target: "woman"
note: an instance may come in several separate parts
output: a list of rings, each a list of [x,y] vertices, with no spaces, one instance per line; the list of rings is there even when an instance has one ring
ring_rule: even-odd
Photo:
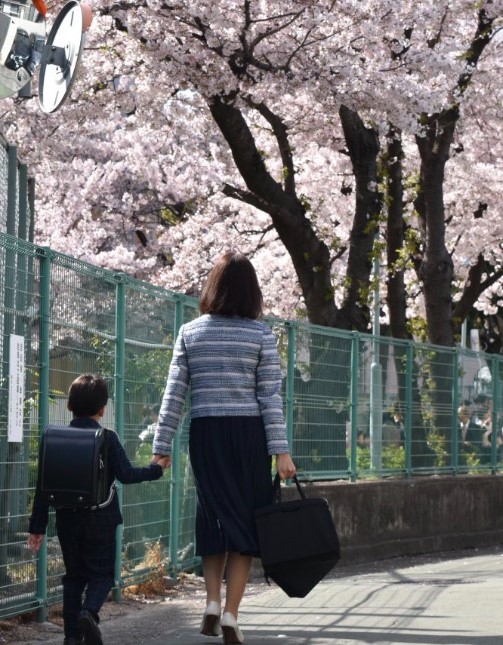
[[[191,387],[191,417],[189,452],[197,490],[198,503],[196,519],[196,553],[202,557],[207,603],[201,626],[201,634],[218,636],[222,630],[225,645],[242,643],[244,639],[237,623],[238,612],[250,571],[252,557],[259,555],[254,515],[256,509],[271,503],[271,455],[277,455],[277,470],[282,479],[294,476],[296,470],[289,453],[282,407],[279,359],[274,336],[265,324],[257,320],[262,312],[262,295],[253,265],[240,253],[228,252],[219,258],[209,275],[201,296],[199,318],[181,327],[174,350],[153,444],[154,461],[166,467],[170,464],[171,444],[178,425],[189,383]],[[225,569],[226,591],[224,610],[221,616],[221,588]]]

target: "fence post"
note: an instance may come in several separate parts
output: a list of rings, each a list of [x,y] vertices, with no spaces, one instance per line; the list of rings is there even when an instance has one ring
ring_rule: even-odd
[[[285,394],[285,416],[287,437],[291,452],[293,452],[293,426],[294,404],[294,380],[295,360],[296,338],[296,325],[291,321],[286,321],[285,325],[287,329],[287,368]]]
[[[17,260],[17,267],[16,304],[15,308],[17,313],[15,327],[16,334],[25,335],[26,329],[26,324],[18,314],[26,309],[27,303],[27,288],[28,284],[27,273],[27,258],[23,253],[19,253]],[[28,181],[27,166],[24,164],[19,164],[19,210],[18,237],[23,240],[28,239],[28,211],[29,207],[28,200]]]
[[[27,334],[30,328],[21,312],[25,312],[27,305],[27,258],[23,253],[11,251],[12,268],[11,272],[12,284],[12,291],[11,295],[14,323],[8,331],[9,335],[13,332],[19,336],[23,336],[25,340],[25,365],[28,364],[28,349],[30,345],[30,340]],[[12,533],[18,533],[21,528],[21,521],[19,510],[27,506],[28,471],[24,469],[17,468],[15,464],[26,459],[25,454],[29,448],[25,440],[23,443],[14,443],[9,445],[9,453],[8,476],[10,480],[10,510]],[[15,157],[14,160],[12,174],[18,174],[18,182],[14,176],[13,185],[17,188],[18,218],[16,236],[22,240],[26,240],[27,208],[27,168],[25,164],[17,164]],[[28,379],[28,375],[25,371],[25,387]],[[6,277],[10,271],[6,270]],[[9,336],[5,336],[7,341]]]
[[[39,376],[39,399],[38,403],[39,415],[39,442],[43,430],[47,425],[49,421],[50,369],[50,303],[51,281],[51,250],[47,248],[37,248],[37,254],[39,258],[40,276],[40,305]],[[44,623],[47,619],[47,542],[45,537],[42,544],[37,562],[37,596],[41,605],[37,615],[38,621]]]
[[[351,481],[356,481],[357,477],[357,461],[358,409],[358,375],[359,353],[359,337],[357,333],[352,336],[351,353],[351,378],[350,389],[351,401],[350,405],[351,411],[351,431],[350,454],[350,475]]]
[[[16,442],[6,442],[5,453],[1,458],[5,463],[1,478],[2,498],[2,505],[5,497],[5,514],[9,516],[9,520],[6,524],[5,528],[11,536],[7,541],[12,540],[14,535],[20,531],[20,519],[19,515],[21,486],[19,478],[20,472],[18,465],[22,458],[21,453],[24,445]],[[10,245],[5,248],[5,262],[3,304],[3,351],[2,376],[7,382],[9,371],[9,345],[10,335],[14,333],[18,334],[17,326],[19,318],[15,313],[16,305],[16,290],[18,255]],[[14,237],[17,233],[18,173],[17,150],[16,146],[8,146],[7,186],[7,211],[6,232]]]
[[[28,170],[26,164],[19,163],[19,189],[18,194],[19,216],[17,236],[24,241],[28,239],[29,224],[28,219],[28,211],[29,207],[28,200],[29,197],[28,192]]]
[[[179,514],[181,489],[180,482],[180,456],[181,433],[178,429],[173,440],[171,463],[170,502],[170,536],[169,551],[170,567],[175,574],[178,569],[179,527]],[[184,320],[184,295],[178,295],[175,300],[175,311],[173,337],[173,344],[175,343]]]
[[[493,355],[491,362],[492,386],[492,400],[493,404],[492,411],[492,423],[491,444],[491,474],[497,474],[498,451],[497,440],[500,428],[498,423],[499,411],[500,390],[498,356]]]
[[[16,262],[16,254],[11,245],[7,245],[5,255],[5,266],[3,304],[4,309],[3,322],[3,357],[9,356],[9,336],[13,331],[13,325],[14,319],[13,312],[15,304]],[[8,235],[15,236],[17,232],[16,227],[17,193],[17,150],[16,146],[8,146],[8,153],[7,212],[6,231]],[[4,361],[2,378],[6,379],[8,375],[8,366],[7,361]]]
[[[27,228],[27,240],[31,243],[33,243],[34,235],[35,205],[35,191],[36,183],[34,177],[28,177],[28,195],[29,217]]]
[[[413,357],[413,346],[411,342],[407,343],[406,356],[406,372],[405,395],[405,411],[404,422],[405,444],[405,458],[406,476],[410,478],[412,475],[412,411]]]
[[[115,370],[114,379],[115,401],[115,424],[117,433],[122,443],[124,436],[124,398],[125,376],[125,340],[126,318],[126,284],[124,274],[116,274],[116,303],[115,334],[116,338],[115,349]],[[122,564],[123,524],[117,526],[116,535],[115,582],[112,594],[114,601],[120,601],[121,595],[122,574],[121,576]],[[120,507],[122,508],[123,496],[123,486],[116,481],[117,493]]]
[[[17,147],[14,145],[9,145],[7,150],[8,156],[8,184],[7,188],[8,192],[7,207],[7,223],[6,232],[11,235],[15,236],[17,234],[16,225],[16,215],[18,191],[17,188],[17,170],[18,166],[17,153]]]
[[[459,367],[460,363],[459,358],[459,350],[456,348],[453,358],[452,389],[452,408],[454,412],[452,416],[451,433],[452,452],[451,463],[453,473],[457,475],[459,468],[459,447],[458,418],[459,394],[458,390],[459,380]]]

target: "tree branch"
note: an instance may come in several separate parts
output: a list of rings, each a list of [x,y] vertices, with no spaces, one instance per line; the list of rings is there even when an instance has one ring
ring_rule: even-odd
[[[479,254],[476,263],[470,267],[461,298],[456,304],[454,309],[453,316],[454,320],[463,321],[468,315],[470,311],[482,293],[491,286],[503,277],[503,267],[497,270],[484,258],[483,254]],[[483,274],[488,277],[482,279]]]
[[[295,173],[291,149],[288,138],[288,128],[280,117],[272,112],[264,103],[256,103],[248,98],[247,103],[261,114],[271,126],[278,145],[283,167],[285,172],[284,183],[286,194],[295,195],[296,186],[295,179]]]
[[[226,183],[223,188],[222,191],[225,196],[233,198],[252,206],[269,214],[271,210],[270,205],[266,200],[264,200],[250,192],[231,185]]]

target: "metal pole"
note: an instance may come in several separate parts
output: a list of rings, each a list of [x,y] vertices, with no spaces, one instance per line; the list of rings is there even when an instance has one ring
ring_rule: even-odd
[[[3,331],[3,376],[6,380],[8,376],[8,367],[7,358],[9,351],[9,336],[13,331],[13,312],[15,301],[16,263],[16,254],[11,245],[7,245],[5,255],[5,285],[4,302]],[[8,175],[7,198],[7,214],[6,231],[8,235],[16,236],[17,188],[17,148],[14,146],[9,146],[8,151]]]
[[[178,429],[173,440],[171,463],[170,502],[170,542],[169,547],[170,565],[175,574],[178,569],[179,527],[179,515],[181,487],[180,482],[180,465],[181,457],[180,453],[181,433]],[[184,320],[184,296],[178,296],[175,302],[175,314],[173,336],[175,342]]]
[[[467,346],[467,319],[465,319],[462,324],[461,329],[461,341],[460,343],[461,351],[459,354],[459,374],[458,372],[459,389],[458,402],[464,400],[462,399],[470,397],[463,397],[464,384],[464,380],[463,359],[465,355],[465,351]]]
[[[287,369],[286,380],[285,403],[286,408],[285,413],[286,421],[287,437],[291,452],[293,449],[293,426],[294,404],[294,378],[295,360],[296,338],[296,324],[288,320],[285,324],[287,329],[288,340],[287,351]]]
[[[377,471],[382,470],[382,368],[380,364],[380,291],[380,260],[379,253],[375,253],[373,270],[374,274],[373,305],[373,361],[371,365],[370,384],[370,434],[371,468]],[[375,237],[375,246],[380,241],[378,232]]]
[[[38,248],[37,253],[39,258],[40,276],[40,326],[39,357],[39,399],[38,403],[39,415],[39,443],[41,438],[42,432],[49,422],[50,367],[50,303],[51,281],[51,252],[49,248]],[[45,622],[47,618],[47,543],[45,537],[37,561],[37,595],[41,605],[37,617],[39,622]]]
[[[467,345],[467,319],[465,318],[462,323],[461,330],[461,348],[466,349]]]
[[[452,451],[451,464],[453,473],[457,474],[459,467],[459,448],[458,425],[458,416],[457,412],[459,404],[459,383],[458,379],[459,367],[459,352],[457,351],[453,361],[452,388],[452,402],[454,414],[452,414],[451,432],[452,442]]]
[[[23,240],[28,240],[28,232],[29,228],[27,215],[29,206],[28,201],[28,172],[26,164],[19,163],[19,188],[18,192],[19,214],[19,218],[17,236]]]
[[[13,533],[18,533],[21,516],[26,506],[26,500],[28,481],[28,470],[18,468],[14,465],[27,458],[28,443],[24,440],[22,444],[14,443],[9,446],[9,463],[11,487],[10,511],[11,523],[11,529]],[[15,334],[25,338],[25,347],[29,346],[26,334],[28,327],[27,320],[23,316],[27,306],[27,276],[26,272],[27,258],[22,252],[12,253],[13,263],[13,277],[14,321],[13,330]],[[14,181],[18,188],[17,194],[18,212],[17,237],[22,240],[26,240],[27,218],[27,168],[25,164],[15,164],[14,165],[14,175],[18,174],[18,182]],[[25,388],[28,373],[25,370]],[[27,363],[25,353],[25,365]]]
[[[3,376],[7,382],[9,371],[9,345],[10,335],[18,332],[15,328],[18,318],[15,314],[17,277],[16,270],[18,258],[17,254],[10,245],[6,248],[5,257],[5,281],[3,327]],[[20,443],[7,443],[7,454],[5,460],[5,466],[2,476],[1,487],[7,498],[5,508],[10,518],[6,527],[11,535],[9,542],[18,530],[20,510],[19,505],[19,491],[20,487],[17,478],[19,471],[18,465],[21,459],[20,454]],[[17,146],[8,146],[8,153],[7,216],[6,230],[9,235],[16,236],[17,231],[18,178]]]
[[[492,414],[491,453],[491,470],[492,474],[496,474],[497,472],[498,451],[497,440],[500,429],[498,424],[500,393],[500,381],[497,356],[493,356],[491,361],[492,373],[492,403],[493,401]]]
[[[124,435],[124,399],[125,377],[125,339],[126,317],[126,289],[125,276],[121,274],[116,274],[116,308],[115,333],[116,337],[115,352],[115,372],[114,376],[115,396],[115,419],[116,431],[122,442]],[[115,582],[112,594],[115,601],[121,601],[122,565],[123,525],[119,524],[117,528],[116,535]],[[123,500],[123,487],[120,482],[116,482],[118,499],[121,509]]]
[[[413,367],[413,347],[412,343],[408,343],[406,353],[406,373],[405,396],[405,410],[404,423],[405,445],[405,453],[406,473],[407,477],[412,477],[412,399]]]
[[[358,475],[357,468],[357,445],[358,423],[358,373],[359,351],[359,334],[354,334],[352,339],[351,350],[351,380],[350,384],[351,404],[351,430],[350,453],[350,473],[351,481],[356,481]]]
[[[29,223],[27,229],[28,233],[27,236],[27,240],[32,243],[34,238],[34,231],[35,209],[35,179],[32,177],[28,177],[28,202],[30,210],[30,216]]]
[[[18,195],[17,186],[17,170],[18,166],[17,157],[17,146],[8,146],[8,189],[7,212],[7,225],[6,230],[7,234],[15,236],[17,232],[16,222],[17,200]]]

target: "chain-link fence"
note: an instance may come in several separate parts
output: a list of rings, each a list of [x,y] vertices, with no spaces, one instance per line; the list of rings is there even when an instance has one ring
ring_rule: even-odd
[[[40,431],[49,423],[66,424],[71,420],[65,404],[70,382],[82,372],[98,372],[108,380],[111,395],[104,424],[117,431],[133,464],[144,465],[150,462],[152,435],[170,361],[173,344],[180,325],[198,315],[197,301],[34,245],[7,234],[0,234],[0,320],[2,324],[0,403],[0,618],[39,608],[60,600],[63,565],[52,518],[46,543],[39,557],[32,556],[25,546],[28,520],[34,492]],[[458,349],[427,346],[282,320],[267,320],[276,334],[283,368],[285,412],[292,451],[301,479],[356,479],[368,477],[495,472],[501,468],[501,392],[502,358]],[[188,417],[175,443],[172,467],[160,481],[119,488],[125,522],[118,535],[116,573],[117,587],[145,580],[162,561],[174,571],[196,567],[198,563],[194,548],[195,495],[187,453]],[[459,425],[458,410],[469,414],[464,426]]]

